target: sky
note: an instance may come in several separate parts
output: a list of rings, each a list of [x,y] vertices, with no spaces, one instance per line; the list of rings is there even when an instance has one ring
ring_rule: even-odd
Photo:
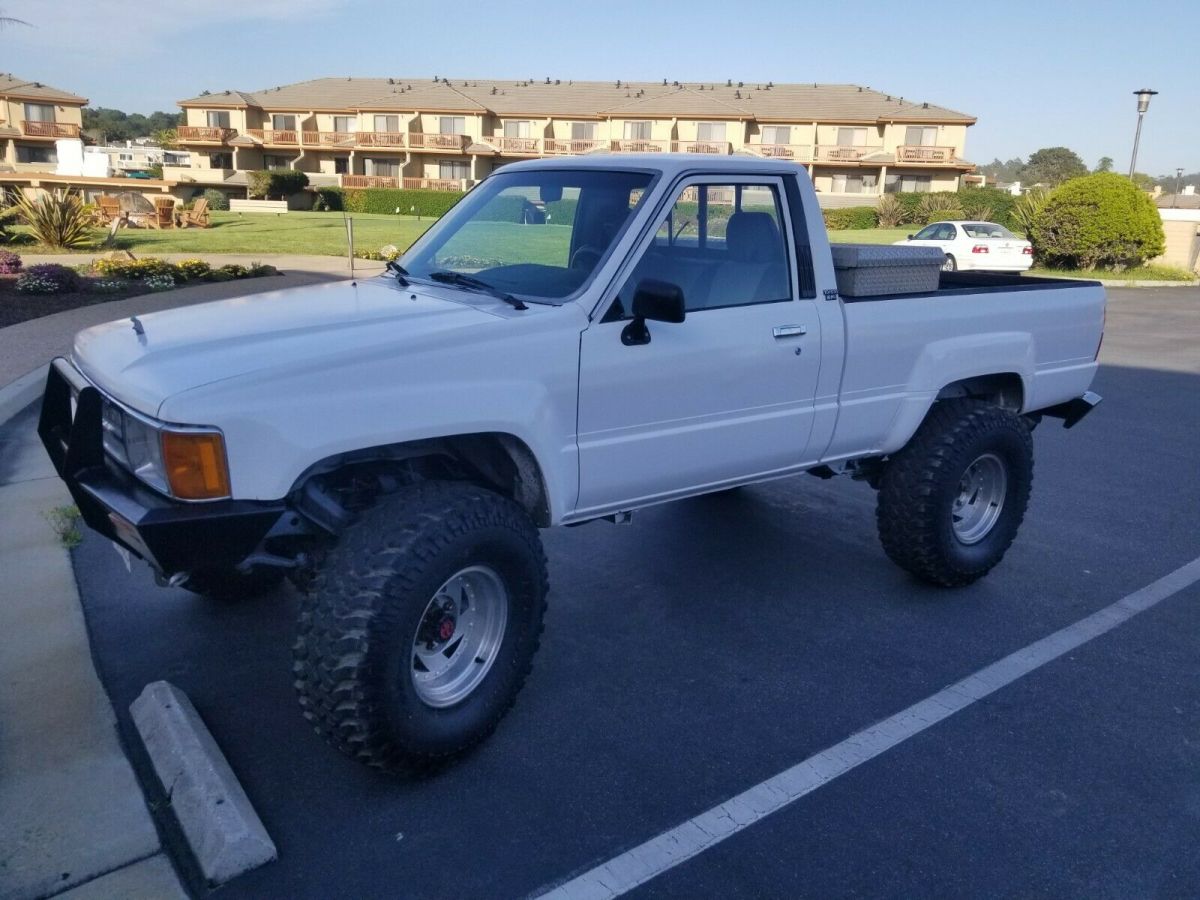
[[[0,69],[87,96],[93,104],[147,114],[208,90],[255,90],[322,76],[633,80],[853,83],[970,113],[979,120],[968,132],[966,157],[977,163],[1026,155],[1042,146],[1069,146],[1093,167],[1102,155],[1112,157],[1119,172],[1128,168],[1137,116],[1133,91],[1145,87],[1157,90],[1143,128],[1137,169],[1155,175],[1200,171],[1200,0],[1087,0],[1020,0],[974,4],[863,0],[850,4],[771,0],[667,2],[663,0],[515,0],[511,3],[332,0],[0,0],[0,15],[27,20],[32,26],[11,25],[0,31]]]

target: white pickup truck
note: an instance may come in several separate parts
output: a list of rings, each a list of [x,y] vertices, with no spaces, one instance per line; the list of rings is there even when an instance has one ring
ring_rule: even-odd
[[[1032,428],[1046,415],[1075,424],[1100,399],[1089,392],[1103,330],[1105,297],[1098,283],[944,272],[922,291],[838,290],[838,279],[884,275],[835,269],[816,196],[802,167],[736,157],[603,156],[511,164],[484,180],[379,277],[305,287],[142,316],[85,330],[50,371],[38,430],[88,525],[151,564],[163,583],[221,597],[268,590],[288,575],[304,593],[293,668],[304,714],[329,741],[364,763],[392,769],[454,755],[487,736],[508,709],[527,676],[540,637],[549,579],[537,529],[604,518],[623,522],[640,507],[799,473],[857,476],[878,489],[878,528],[886,555],[919,578],[945,587],[972,583],[1000,561],[1017,533],[1032,485]]]

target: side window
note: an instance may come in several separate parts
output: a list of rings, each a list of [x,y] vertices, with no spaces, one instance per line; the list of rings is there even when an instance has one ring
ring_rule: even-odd
[[[617,300],[606,319],[628,318],[638,283],[647,278],[676,284],[682,291],[688,313],[711,309],[790,300],[792,295],[782,207],[776,186],[769,184],[704,184],[684,187],[656,232],[654,238],[621,289]]]
[[[914,239],[919,240],[928,240],[937,239],[937,235],[939,232],[939,226],[935,225],[929,225],[922,229],[914,235]]]
[[[938,239],[948,241],[956,239],[956,230],[955,226],[949,224],[945,224],[940,227],[940,231],[938,235]]]

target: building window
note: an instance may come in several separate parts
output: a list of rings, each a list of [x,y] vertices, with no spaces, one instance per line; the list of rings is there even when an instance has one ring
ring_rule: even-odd
[[[365,174],[369,176],[386,177],[399,177],[400,171],[400,165],[398,161],[394,159],[382,158],[366,158],[364,162]]]
[[[722,122],[699,122],[697,125],[697,139],[701,142],[726,142],[726,123]]]
[[[878,185],[877,175],[868,173],[849,173],[832,175],[832,191],[836,193],[849,193],[853,194],[870,193],[875,193]]]
[[[49,105],[30,103],[26,103],[24,107],[25,115],[25,120],[31,122],[55,122],[55,106]]]
[[[938,128],[935,126],[907,126],[905,134],[905,145],[912,146],[932,146],[936,145]]]
[[[333,116],[333,131],[341,133],[348,133],[355,130],[355,121],[353,116]]]
[[[863,146],[866,144],[867,128],[861,128],[839,127],[837,130],[837,146]]]
[[[394,133],[399,132],[399,116],[395,115],[374,115],[374,131],[379,132]]]
[[[464,117],[456,117],[442,116],[440,119],[440,125],[439,130],[441,134],[446,134],[461,135],[466,134]]]
[[[596,123],[592,122],[571,122],[571,140],[594,140],[596,133]]]
[[[334,157],[334,174],[349,174],[348,158],[344,157]]]
[[[888,174],[885,184],[885,193],[910,192],[931,192],[932,180],[930,175]]]
[[[624,140],[650,140],[652,133],[652,122],[648,121],[626,121],[624,124]]]
[[[232,153],[223,152],[221,153],[213,153],[209,154],[209,162],[211,168],[220,169],[229,169],[233,168]]]
[[[791,126],[763,126],[761,133],[761,144],[786,145],[791,143]]]
[[[38,147],[17,145],[17,162],[29,164],[53,164],[58,162],[55,147]]]
[[[206,112],[206,121],[208,127],[215,128],[229,129],[231,125],[230,111],[220,110],[210,110]]]
[[[469,178],[469,165],[468,161],[456,160],[454,161],[441,161],[439,164],[439,178],[445,180],[459,180]]]
[[[285,170],[289,168],[291,160],[289,157],[280,155],[263,154],[263,165],[265,169],[272,170]]]
[[[503,127],[503,136],[513,138],[531,138],[531,121],[505,121]]]
[[[288,130],[292,131],[296,130],[296,116],[288,114],[274,114],[271,116],[272,130],[281,131]]]

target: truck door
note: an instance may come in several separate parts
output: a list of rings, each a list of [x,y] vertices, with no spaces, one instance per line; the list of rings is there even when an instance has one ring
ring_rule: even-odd
[[[582,335],[579,408],[580,496],[577,511],[598,511],[685,494],[724,482],[797,468],[806,461],[820,361],[820,331],[810,257],[797,261],[792,219],[781,178],[708,176],[681,181],[656,227],[633,252],[614,284],[618,285],[597,309],[597,318]],[[647,279],[670,283],[682,290],[687,315],[682,323],[647,322],[648,342],[630,342],[632,300],[638,285]]]

